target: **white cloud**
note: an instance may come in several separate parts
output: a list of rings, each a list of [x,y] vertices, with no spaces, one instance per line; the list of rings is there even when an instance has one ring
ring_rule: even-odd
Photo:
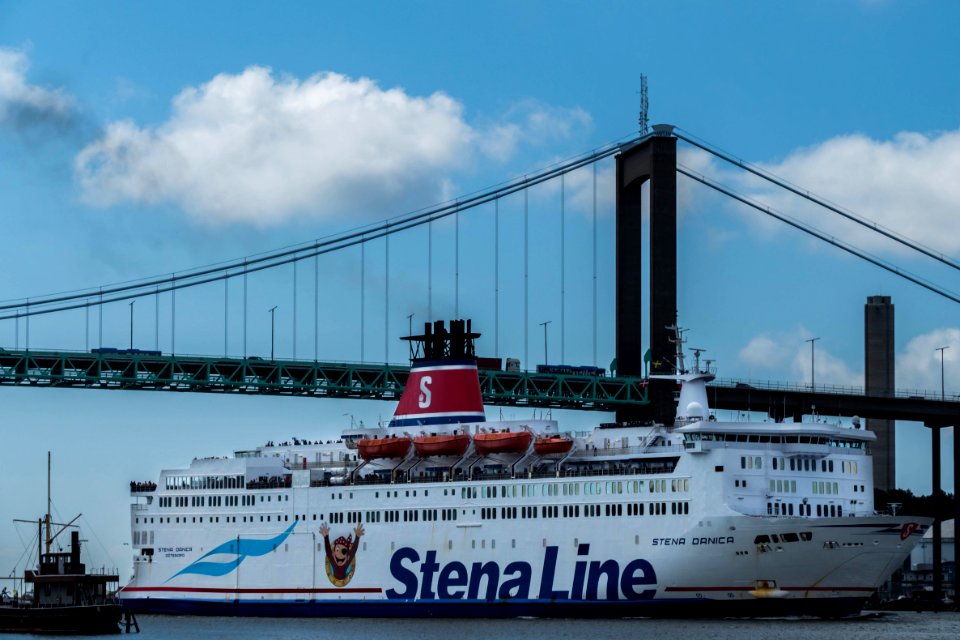
[[[771,379],[806,384],[811,381],[811,352],[810,343],[806,341],[814,336],[808,331],[802,327],[791,331],[765,333],[754,337],[738,353],[738,358],[756,372],[753,377],[768,375]],[[863,386],[863,374],[859,371],[854,371],[841,359],[833,355],[821,342],[817,342],[814,351],[816,381],[817,385]]]
[[[948,346],[944,353],[945,388],[948,395],[960,392],[960,327],[940,328],[913,338],[906,344],[904,350],[896,354],[896,387],[900,390],[920,390],[929,393],[938,393],[940,389],[941,363],[938,347]],[[802,327],[791,331],[763,333],[752,338],[738,353],[740,361],[751,368],[751,377],[809,384],[811,359],[810,344],[805,341],[813,335]],[[863,387],[863,374],[859,369],[854,370],[844,361],[831,354],[822,341],[817,341],[815,350],[816,374],[817,383]]]
[[[960,253],[960,182],[955,177],[960,174],[960,130],[927,135],[913,132],[903,132],[886,141],[877,140],[858,134],[836,137],[813,146],[795,151],[779,162],[757,165],[762,168],[844,208],[921,243],[947,253]],[[723,181],[755,199],[866,250],[876,251],[882,248],[906,249],[866,229],[753,176],[719,165]],[[749,208],[746,215],[762,229],[785,229],[784,224],[759,222],[766,217]]]
[[[532,100],[525,100],[512,107],[496,122],[490,123],[480,137],[479,144],[484,153],[500,160],[504,160],[512,156],[520,145],[537,145],[568,137],[576,130],[586,129],[592,126],[592,119],[589,114],[579,107],[565,108],[548,105]]]
[[[279,77],[266,68],[253,66],[236,75],[220,74],[202,86],[185,89],[173,101],[171,118],[157,127],[142,127],[130,121],[113,122],[100,139],[84,148],[75,161],[76,174],[86,201],[99,207],[128,202],[144,204],[173,203],[206,222],[242,222],[268,226],[302,214],[320,217],[369,215],[376,218],[444,199],[451,192],[450,174],[468,166],[478,152],[504,158],[515,152],[517,145],[543,136],[563,136],[589,119],[580,111],[527,106],[518,122],[499,122],[482,132],[465,122],[462,104],[439,91],[427,97],[410,96],[401,89],[382,89],[369,78],[352,79],[336,73],[316,74],[302,81],[288,76]]]
[[[0,125],[13,127],[18,129],[41,124],[60,124],[68,121],[75,107],[74,99],[60,88],[46,88],[28,83],[25,76],[30,64],[24,51],[7,48],[0,48]]]
[[[960,387],[960,328],[941,328],[916,337],[907,342],[904,351],[896,355],[896,387],[902,389],[921,389],[930,392],[939,392],[941,383],[941,365],[939,347],[948,346],[944,353],[944,369],[945,387],[949,395],[952,389],[955,394]]]

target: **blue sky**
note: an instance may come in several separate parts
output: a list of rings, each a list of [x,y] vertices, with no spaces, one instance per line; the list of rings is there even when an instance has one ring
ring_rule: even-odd
[[[303,242],[475,191],[634,133],[640,72],[649,77],[651,121],[671,123],[951,256],[959,254],[960,50],[955,33],[960,7],[954,2],[508,2],[142,3],[0,2],[0,217],[4,250],[0,255],[0,300],[16,299],[166,273]],[[960,330],[955,305],[718,197],[680,178],[680,314],[694,345],[708,348],[724,376],[803,382],[809,378],[808,337],[817,336],[817,380],[842,384],[862,383],[862,305],[868,295],[892,295],[897,311],[898,388],[937,388],[940,368],[934,348],[946,344],[947,389],[960,389]],[[23,489],[2,502],[4,518],[31,516],[41,507],[44,451],[54,450],[56,501],[63,516],[83,510],[117,563],[126,563],[127,481],[154,478],[159,469],[289,436],[332,437],[355,415],[371,423],[393,407],[371,402],[0,388],[4,418],[0,470]],[[522,198],[501,202],[500,354],[536,363],[542,356],[541,322],[551,319],[550,358],[592,363],[592,173],[583,172],[565,182],[567,286],[562,347],[559,323],[559,184],[531,191],[531,294],[527,345],[522,338]],[[277,355],[359,361],[360,251],[323,258],[317,345],[314,338],[312,263],[298,270],[298,337],[294,346],[291,271],[251,279],[248,351],[269,353],[269,307],[278,304]],[[411,312],[420,323],[428,316],[426,234],[421,228],[390,243],[390,308],[385,308],[384,243],[370,243],[364,254],[364,359],[402,361],[404,349],[392,338],[404,332]],[[453,285],[453,221],[434,225],[433,315],[473,317],[483,333],[481,351],[493,353],[492,207],[460,216],[460,300]],[[681,162],[951,289],[957,275],[762,186],[682,145]],[[177,352],[215,354],[224,352],[223,287],[183,293],[177,300]],[[612,358],[612,194],[608,162],[598,167],[598,364]],[[31,348],[81,349],[99,344],[96,313],[86,339],[84,314],[31,322]],[[929,435],[919,426],[901,426],[899,485],[927,493]],[[136,303],[136,347],[170,349],[169,299],[159,300],[160,327],[154,327],[154,299]],[[104,311],[104,345],[126,345],[130,309],[121,304]],[[227,352],[242,352],[240,290],[230,285]],[[15,535],[1,534],[0,566],[11,566],[20,552]],[[12,321],[0,322],[0,345],[12,347],[18,337]],[[593,414],[569,414],[563,425],[581,429],[598,418]]]

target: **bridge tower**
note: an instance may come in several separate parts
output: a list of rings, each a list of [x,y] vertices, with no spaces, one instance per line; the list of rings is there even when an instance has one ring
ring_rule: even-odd
[[[677,322],[676,139],[671,125],[654,125],[652,135],[622,149],[616,158],[616,354],[618,375],[642,377],[644,367],[642,300],[643,259],[642,244],[642,185],[649,181],[650,259],[649,315],[650,329],[651,373],[674,373],[675,346],[671,339],[674,334],[666,328]],[[619,410],[617,420],[651,418],[670,424],[675,416],[673,396],[675,385],[668,381],[651,381],[650,392],[651,408]]]

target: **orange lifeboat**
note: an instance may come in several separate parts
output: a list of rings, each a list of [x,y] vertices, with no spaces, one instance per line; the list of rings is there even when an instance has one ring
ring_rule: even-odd
[[[441,434],[443,435],[418,436],[413,439],[414,446],[418,455],[423,457],[447,455],[455,455],[459,456],[463,455],[469,446],[470,442],[470,436],[463,434]]]
[[[532,439],[532,434],[527,431],[520,431],[518,432],[503,432],[481,433],[474,436],[474,444],[477,452],[484,455],[495,453],[522,453],[527,451]]]
[[[406,456],[409,450],[411,443],[411,439],[406,436],[391,436],[382,438],[365,438],[358,441],[357,446],[360,457],[367,461],[383,458],[402,458]]]
[[[537,439],[534,444],[534,450],[539,455],[560,454],[564,454],[570,451],[573,446],[573,441],[571,438],[558,436],[542,436]]]

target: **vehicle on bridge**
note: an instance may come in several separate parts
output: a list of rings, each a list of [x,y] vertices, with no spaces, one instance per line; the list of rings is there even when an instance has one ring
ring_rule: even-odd
[[[545,364],[537,365],[537,373],[585,376],[604,376],[606,372],[605,368],[585,365],[578,366],[559,364],[553,365]]]

